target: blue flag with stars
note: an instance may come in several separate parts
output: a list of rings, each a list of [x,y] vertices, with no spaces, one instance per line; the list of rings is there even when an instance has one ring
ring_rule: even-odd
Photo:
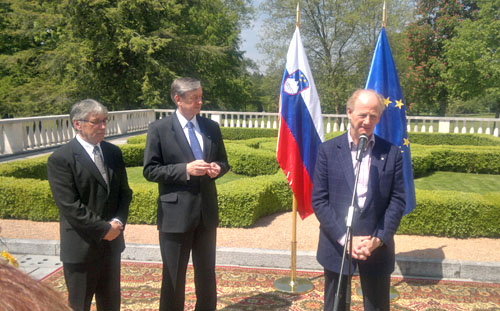
[[[366,84],[365,89],[372,89],[384,97],[386,108],[383,113],[380,120],[375,129],[375,134],[389,141],[395,145],[400,147],[403,159],[403,166],[404,184],[406,199],[405,215],[411,212],[416,206],[416,201],[411,159],[410,144],[408,138],[406,122],[406,108],[396,69],[384,27],[382,27],[376,46],[372,61],[370,70]]]

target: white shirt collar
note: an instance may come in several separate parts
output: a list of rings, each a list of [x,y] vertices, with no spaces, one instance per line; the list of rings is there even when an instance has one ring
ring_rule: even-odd
[[[199,130],[199,126],[198,125],[196,116],[194,116],[191,120],[187,120],[177,109],[175,112],[175,113],[180,123],[181,127],[182,128],[184,129],[189,121],[193,122],[194,128]]]
[[[86,141],[77,133],[76,136],[77,141],[79,142],[92,159],[94,158],[93,155],[93,151],[95,146],[98,146],[102,155],[102,150],[100,146],[100,143],[96,145],[94,145]]]

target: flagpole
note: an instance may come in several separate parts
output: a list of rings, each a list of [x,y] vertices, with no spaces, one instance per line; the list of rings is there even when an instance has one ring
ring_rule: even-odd
[[[291,276],[278,279],[274,282],[274,286],[276,290],[292,294],[301,294],[306,293],[312,290],[314,286],[310,280],[302,278],[297,279],[296,274],[296,264],[297,242],[296,238],[297,220],[297,214],[298,210],[297,205],[297,201],[294,194],[292,194],[292,230],[291,253]],[[300,14],[299,1],[297,4],[297,13],[296,26],[300,28]]]

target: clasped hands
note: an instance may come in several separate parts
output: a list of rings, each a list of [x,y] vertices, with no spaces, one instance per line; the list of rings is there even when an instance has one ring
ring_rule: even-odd
[[[203,160],[196,160],[187,164],[187,173],[192,176],[202,176],[206,174],[207,174],[212,178],[214,178],[218,176],[221,170],[220,166],[218,164],[214,162],[208,163]]]
[[[111,241],[118,237],[121,232],[124,229],[122,225],[118,222],[114,220],[113,220],[108,223],[112,226],[111,227],[104,237],[103,239],[109,241]]]
[[[378,237],[366,236],[353,236],[352,254],[352,258],[359,260],[366,260],[370,256],[372,252],[382,244],[380,239]],[[347,250],[349,253],[349,248]]]

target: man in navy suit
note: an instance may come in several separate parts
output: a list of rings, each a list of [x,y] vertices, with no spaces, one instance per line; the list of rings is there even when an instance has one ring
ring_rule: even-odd
[[[159,193],[157,216],[157,224],[159,232],[160,249],[163,263],[163,274],[160,301],[160,311],[184,311],[186,270],[191,250],[194,269],[196,294],[197,300],[195,310],[215,310],[217,301],[215,270],[216,232],[218,221],[218,206],[215,179],[225,174],[229,167],[220,129],[217,123],[199,115],[202,104],[202,90],[200,81],[192,78],[180,78],[173,82],[171,88],[171,97],[177,107],[176,113],[151,124],[148,131],[144,159],[143,175],[147,180],[158,183]]]
[[[107,109],[97,101],[87,98],[73,105],[70,112],[70,119],[78,134],[67,144],[59,148],[49,157],[47,165],[48,179],[56,205],[58,206],[60,218],[60,258],[63,263],[65,279],[69,295],[69,303],[73,310],[89,311],[94,293],[96,298],[97,310],[120,310],[120,269],[121,253],[125,247],[123,232],[128,216],[129,206],[132,196],[132,191],[129,187],[126,170],[121,151],[118,147],[104,141],[107,118]]]
[[[325,279],[325,297],[324,310],[333,310],[334,298],[337,289],[344,245],[346,241],[346,216],[351,203],[355,179],[355,166],[360,165],[360,174],[355,202],[356,212],[353,223],[353,247],[352,251],[353,263],[352,271],[358,266],[360,276],[364,302],[364,310],[389,310],[390,274],[394,271],[395,261],[394,237],[402,217],[405,205],[401,152],[399,148],[377,136],[373,132],[385,107],[383,98],[373,90],[357,90],[347,102],[347,112],[350,122],[349,131],[320,145],[315,168],[312,198],[313,209],[320,223],[320,234],[316,260],[324,267]],[[368,135],[367,147],[360,162],[355,159],[360,134]],[[339,310],[346,310],[344,285],[340,297]],[[346,286],[347,261],[342,283]]]

